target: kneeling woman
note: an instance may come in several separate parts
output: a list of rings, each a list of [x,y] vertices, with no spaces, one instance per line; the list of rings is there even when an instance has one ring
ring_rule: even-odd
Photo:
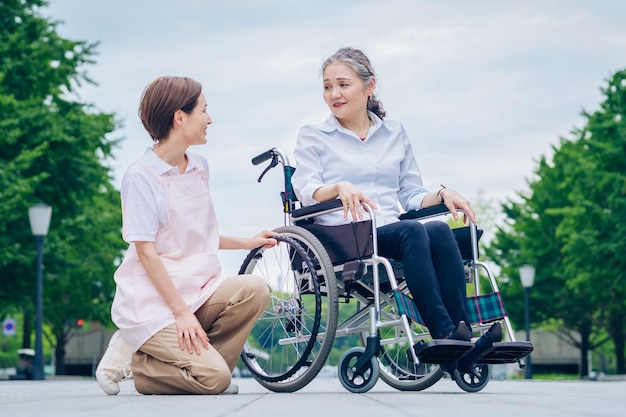
[[[116,292],[112,307],[112,318],[119,330],[112,338],[96,372],[98,384],[108,394],[119,394],[119,382],[134,376],[136,391],[145,394],[203,394],[236,393],[237,387],[231,385],[231,375],[244,344],[255,321],[268,305],[270,290],[262,278],[250,275],[223,278],[217,254],[218,249],[250,249],[261,246],[275,246],[274,232],[264,231],[250,238],[238,238],[220,235],[209,188],[207,160],[189,151],[189,146],[206,144],[206,131],[211,122],[201,84],[187,77],[161,77],[152,82],[144,91],[139,110],[141,121],[154,143],[126,172],[122,180],[123,237],[130,244],[124,259],[115,274]]]

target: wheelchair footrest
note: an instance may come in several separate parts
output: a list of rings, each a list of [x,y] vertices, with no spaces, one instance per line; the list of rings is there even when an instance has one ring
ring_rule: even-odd
[[[469,351],[474,348],[474,344],[470,342],[447,339],[442,339],[438,340],[433,340],[426,343],[420,342],[414,346],[417,357],[421,363],[442,364],[447,364],[455,362],[463,356]],[[410,352],[408,352],[409,358],[411,357]]]
[[[489,364],[495,364],[514,363],[530,354],[534,350],[532,343],[527,341],[519,341],[515,342],[499,342],[493,343],[493,346],[482,354],[473,360],[474,363]]]

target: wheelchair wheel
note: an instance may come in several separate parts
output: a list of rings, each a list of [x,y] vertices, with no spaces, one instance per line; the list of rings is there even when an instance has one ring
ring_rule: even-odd
[[[242,360],[253,376],[261,385],[275,392],[294,392],[307,385],[317,374],[324,364],[332,347],[337,324],[337,286],[332,264],[325,249],[311,233],[297,226],[286,226],[275,229],[280,244],[270,249],[257,248],[251,251],[240,268],[240,274],[255,274],[263,277],[272,289],[270,305],[254,325],[241,356]]]
[[[467,392],[479,392],[486,386],[490,378],[489,364],[474,364],[470,372],[462,372],[457,369],[454,372],[454,380],[460,388]]]
[[[365,351],[364,347],[353,347],[345,352],[340,359],[338,369],[338,374],[341,384],[349,391],[355,393],[363,393],[369,391],[376,383],[378,379],[379,371],[378,363],[375,357],[371,358],[364,366],[361,370],[354,369],[356,364]]]
[[[438,365],[422,363],[416,365],[409,357],[409,343],[402,325],[394,327],[384,327],[379,329],[381,344],[378,359],[380,371],[379,376],[385,383],[394,388],[403,391],[420,391],[429,388],[441,379],[445,375]],[[395,305],[391,299],[386,300],[381,298],[382,303],[381,310],[381,322],[397,319],[398,315]],[[414,340],[421,338],[430,338],[427,329],[418,324],[410,323]],[[365,344],[369,332],[361,333],[361,341]],[[361,308],[362,304],[358,303],[356,308]]]

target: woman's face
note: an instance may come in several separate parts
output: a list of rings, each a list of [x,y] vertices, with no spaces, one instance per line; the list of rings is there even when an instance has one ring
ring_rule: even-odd
[[[185,120],[183,128],[185,137],[187,137],[190,145],[204,144],[207,142],[206,138],[207,126],[213,122],[207,112],[207,103],[203,94],[199,95],[197,103],[192,112],[188,114],[184,114]]]
[[[368,97],[372,95],[375,84],[374,78],[367,88],[353,70],[345,64],[341,63],[335,63],[327,66],[323,73],[323,78],[324,100],[333,114],[340,120],[350,120],[362,117],[363,113],[367,113],[367,105]]]

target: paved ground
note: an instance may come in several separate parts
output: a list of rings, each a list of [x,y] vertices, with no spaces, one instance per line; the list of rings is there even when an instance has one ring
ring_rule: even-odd
[[[182,417],[193,415],[217,417],[284,416],[303,417],[368,416],[385,417],[408,416],[432,416],[527,417],[626,416],[626,380],[602,381],[546,381],[524,380],[492,380],[480,393],[464,393],[452,380],[444,379],[423,392],[399,392],[380,382],[366,394],[354,394],[345,390],[337,379],[319,377],[297,393],[283,394],[268,391],[250,378],[237,378],[233,380],[241,387],[239,395],[219,396],[144,396],[136,393],[131,381],[121,383],[122,392],[117,396],[105,396],[93,379],[50,379],[43,381],[0,381],[0,417],[142,416],[157,417]]]

